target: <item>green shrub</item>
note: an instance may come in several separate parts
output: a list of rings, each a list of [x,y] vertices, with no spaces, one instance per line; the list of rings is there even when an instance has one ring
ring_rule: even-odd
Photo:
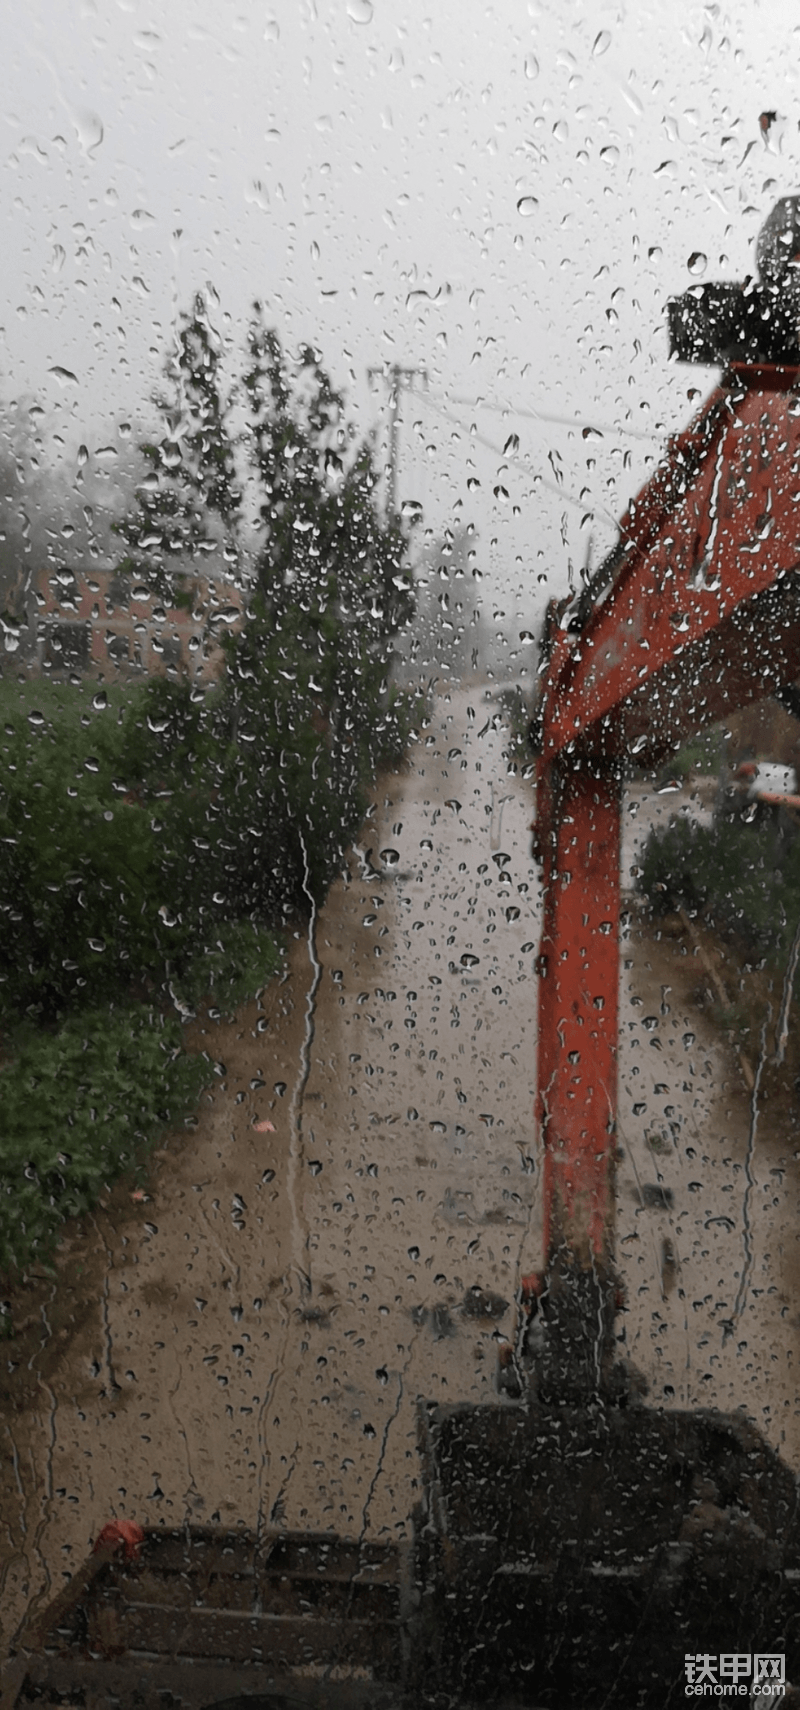
[[[660,781],[670,781],[679,780],[684,783],[695,773],[701,773],[709,776],[719,769],[720,759],[720,730],[715,728],[701,733],[684,743],[664,766],[660,775]]]
[[[7,721],[0,779],[0,1014],[11,1020],[26,1014],[52,1024],[78,1008],[153,994],[160,998],[174,982],[195,989],[194,966],[209,953],[214,985],[225,979],[244,998],[251,973],[255,990],[275,963],[275,941],[264,923],[285,914],[287,840],[280,830],[286,811],[272,812],[257,775],[249,792],[237,792],[237,759],[224,696],[219,690],[197,698],[188,686],[157,679],[128,696],[118,715],[88,716],[82,698],[68,704],[42,693],[41,706]],[[225,976],[214,965],[220,933],[224,939]],[[267,934],[256,946],[254,929]],[[244,916],[257,915],[257,930]]]
[[[772,958],[782,954],[800,917],[800,838],[787,836],[778,824],[745,822],[738,816],[719,815],[709,828],[683,817],[674,819],[662,830],[652,830],[642,853],[639,887],[659,913],[678,906],[703,910],[719,927],[736,932],[752,953]]]
[[[16,1016],[30,1010],[52,1021],[69,1006],[115,998],[136,979],[155,974],[163,960],[161,919],[158,915],[158,854],[148,819],[135,803],[125,800],[126,782],[120,768],[125,732],[110,709],[91,717],[80,697],[68,702],[42,693],[38,705],[7,719],[0,757],[0,1013]]]
[[[195,1007],[204,998],[211,996],[224,1014],[231,1015],[236,1007],[257,992],[280,968],[282,961],[281,947],[272,933],[248,920],[220,924],[216,939],[197,954],[172,985],[177,999]]]
[[[89,1010],[67,1022],[54,1034],[33,1033],[19,1043],[15,1056],[0,1068],[0,1270],[6,1272],[47,1259],[56,1244],[62,1222],[91,1210],[103,1188],[143,1156],[166,1124],[178,1121],[192,1108],[209,1076],[209,1061],[181,1050],[179,1029],[141,1006],[122,1010]]]

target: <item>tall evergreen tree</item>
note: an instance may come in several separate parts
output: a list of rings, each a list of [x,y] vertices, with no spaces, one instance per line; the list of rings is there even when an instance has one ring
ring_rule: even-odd
[[[183,578],[207,567],[210,558],[221,558],[233,568],[239,556],[239,522],[242,499],[236,473],[233,439],[229,429],[230,399],[222,374],[223,343],[212,326],[207,299],[198,291],[191,310],[179,322],[175,352],[165,367],[171,393],[155,399],[164,430],[160,439],[141,445],[147,471],[136,489],[136,507],[114,529],[129,549],[122,565],[164,598],[174,598]]]
[[[413,583],[405,567],[406,541],[397,516],[381,516],[372,444],[358,440],[317,354],[308,346],[291,363],[257,305],[250,323],[239,400],[245,420],[239,453],[249,484],[248,512],[258,520],[248,568],[249,606],[243,626],[226,637],[221,689],[198,714],[188,683],[152,691],[158,702],[162,775],[174,764],[176,788],[168,862],[214,919],[275,921],[323,894],[363,813],[365,789],[381,754],[398,748],[398,720],[390,680],[397,633],[413,611]],[[179,357],[182,415],[159,446],[150,447],[150,471],[124,536],[143,563],[151,587],[196,559],[217,526],[234,546],[244,532],[217,349],[198,299],[182,324]],[[202,811],[204,828],[186,828]]]
[[[301,901],[303,888],[322,893],[363,810],[362,788],[389,736],[392,715],[388,680],[397,632],[413,610],[412,584],[403,562],[407,546],[397,518],[380,516],[371,444],[359,443],[317,354],[306,346],[293,366],[287,362],[277,334],[267,327],[257,304],[249,328],[243,391],[247,401],[247,451],[256,493],[259,530],[252,580],[255,589],[246,626],[228,645],[228,702],[231,712],[231,757],[236,780],[228,796],[248,804],[250,850],[255,809],[260,807],[267,832],[264,861],[276,863],[275,827],[280,824],[279,850],[293,876],[289,888],[294,903]]]

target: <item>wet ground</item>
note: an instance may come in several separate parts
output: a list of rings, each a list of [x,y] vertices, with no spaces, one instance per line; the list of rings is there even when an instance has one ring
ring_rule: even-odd
[[[0,1415],[3,1639],[32,1605],[53,1595],[111,1516],[173,1526],[185,1520],[332,1529],[350,1537],[403,1537],[418,1493],[416,1399],[480,1401],[495,1393],[498,1335],[513,1335],[519,1276],[540,1264],[540,1163],[532,1131],[536,993],[533,964],[539,929],[538,880],[530,859],[531,786],[509,772],[492,706],[479,688],[442,697],[406,768],[382,782],[358,845],[318,919],[293,941],[286,977],[229,1024],[192,1024],[217,1067],[195,1125],[170,1136],[155,1157],[144,1202],[122,1183],[82,1231],[71,1230],[54,1283],[32,1279],[15,1342],[4,1345],[10,1379]],[[755,1106],[737,1055],[696,1001],[700,967],[693,940],[641,931],[632,906],[623,971],[618,1249],[627,1287],[625,1349],[659,1405],[744,1406],[795,1468],[800,1466],[800,1434],[795,1397],[797,1138],[790,1113]],[[626,832],[622,870],[628,885],[653,798],[640,789]]]

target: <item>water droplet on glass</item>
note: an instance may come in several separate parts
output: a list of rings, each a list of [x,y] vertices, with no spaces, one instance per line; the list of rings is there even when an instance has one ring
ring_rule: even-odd
[[[529,53],[525,56],[524,63],[524,67],[525,75],[528,80],[533,80],[538,76],[539,70],[539,65],[536,57],[533,53]]]
[[[108,700],[105,690],[100,690],[93,696],[92,703],[93,709],[97,711],[104,710],[108,707]]]
[[[386,866],[392,867],[398,864],[400,858],[398,851],[390,848],[380,851],[380,858]]]
[[[538,205],[538,199],[531,195],[526,195],[518,199],[517,204],[517,212],[524,218],[530,217],[534,212]]]
[[[687,264],[689,272],[695,276],[700,276],[705,272],[707,265],[707,256],[702,252],[696,251],[691,254]]]
[[[602,30],[597,35],[594,41],[592,49],[592,53],[594,57],[599,57],[606,52],[611,43],[611,33],[607,30]]]
[[[348,0],[347,7],[347,15],[354,22],[360,25],[368,24],[372,21],[374,8],[371,0]]]
[[[92,154],[103,141],[104,129],[102,122],[97,114],[86,110],[74,110],[72,116],[82,151],[88,155]]]
[[[55,365],[50,367],[49,371],[58,381],[63,386],[71,384],[78,385],[78,378],[73,372],[59,365]]]

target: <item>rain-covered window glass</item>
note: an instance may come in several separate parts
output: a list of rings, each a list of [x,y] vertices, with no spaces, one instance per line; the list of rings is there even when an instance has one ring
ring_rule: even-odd
[[[795,90],[800,25],[779,1],[596,7],[327,0],[232,5],[36,0],[5,15],[0,438],[0,1638],[2,1705],[552,1706],[554,1710],[653,1710],[701,1695],[765,1704],[800,1697],[796,1227],[800,1174],[800,595],[800,149]]]

